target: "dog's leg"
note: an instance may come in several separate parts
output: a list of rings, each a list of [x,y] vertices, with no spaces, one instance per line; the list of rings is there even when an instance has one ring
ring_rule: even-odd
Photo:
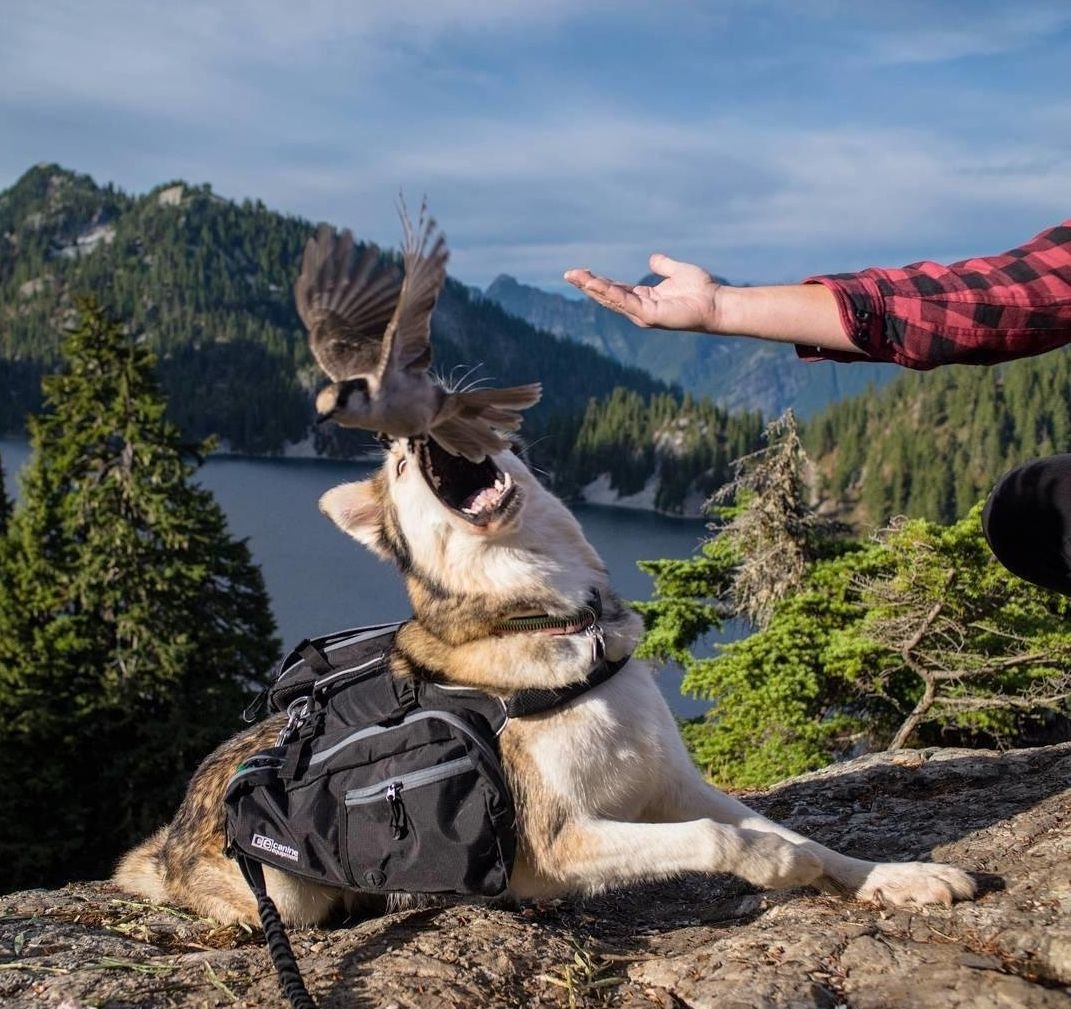
[[[782,839],[771,833],[737,828],[703,819],[679,823],[632,823],[614,820],[587,819],[569,821],[530,865],[519,866],[511,881],[511,892],[518,897],[539,897],[558,892],[593,893],[612,886],[672,877],[687,872],[732,872],[757,886],[774,889],[814,883],[822,873],[821,861],[804,847]]]
[[[709,786],[690,762],[682,745],[674,760],[675,779],[659,796],[646,812],[650,819],[677,821],[703,816],[748,832],[757,832],[782,838],[813,856],[821,866],[819,877],[810,882],[823,889],[861,900],[896,906],[933,903],[949,904],[955,899],[969,899],[977,889],[971,877],[960,869],[939,863],[876,863],[841,854],[767,819],[737,800]]]

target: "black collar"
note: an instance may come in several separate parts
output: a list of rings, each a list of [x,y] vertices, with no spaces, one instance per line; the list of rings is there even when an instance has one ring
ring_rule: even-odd
[[[606,681],[624,667],[631,657],[631,653],[611,662],[605,658],[602,628],[598,625],[602,614],[601,596],[597,589],[592,588],[588,602],[575,613],[562,618],[545,615],[517,617],[504,619],[493,625],[493,631],[498,634],[547,632],[586,633],[591,637],[593,649],[593,666],[584,678],[557,688],[532,688],[518,691],[507,698],[497,697],[507,717],[512,718],[539,714],[564,705]],[[461,694],[492,696],[479,689],[449,684],[438,684],[433,676],[423,680],[422,689],[427,692],[441,691],[444,695]],[[499,723],[495,728],[496,733],[502,728]]]
[[[522,717],[541,713],[564,705],[609,679],[629,661],[631,654],[627,654],[622,658],[612,661],[602,658],[584,679],[558,688],[534,688],[520,691],[514,694],[505,702],[506,712],[509,717]]]
[[[609,679],[625,665],[631,656],[627,654],[622,658],[612,662],[605,659],[603,648],[603,636],[599,621],[602,615],[601,594],[592,587],[588,602],[575,613],[561,618],[546,615],[509,618],[498,622],[493,629],[497,633],[536,633],[552,631],[590,634],[593,644],[593,667],[584,679],[556,688],[535,688],[519,691],[504,701],[508,717],[522,717],[541,713],[564,705]]]

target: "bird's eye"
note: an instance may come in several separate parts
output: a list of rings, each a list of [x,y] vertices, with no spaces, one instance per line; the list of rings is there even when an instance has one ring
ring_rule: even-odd
[[[407,465],[407,458],[403,456],[396,462],[396,477],[400,478],[402,475]]]

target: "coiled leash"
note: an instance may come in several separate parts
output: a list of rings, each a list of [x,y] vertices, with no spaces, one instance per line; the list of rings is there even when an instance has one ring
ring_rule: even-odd
[[[268,950],[282,989],[293,1009],[317,1009],[316,1004],[307,991],[287,936],[277,908],[267,892],[262,866],[257,862],[239,854],[237,861],[243,876],[257,900],[258,911]]]

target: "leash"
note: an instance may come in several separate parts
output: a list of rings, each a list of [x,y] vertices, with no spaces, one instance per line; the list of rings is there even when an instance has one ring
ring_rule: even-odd
[[[316,1004],[309,994],[303,980],[278,911],[273,901],[268,894],[261,864],[240,853],[235,856],[243,876],[257,900],[258,912],[270,956],[282,989],[293,1009],[317,1009]]]

